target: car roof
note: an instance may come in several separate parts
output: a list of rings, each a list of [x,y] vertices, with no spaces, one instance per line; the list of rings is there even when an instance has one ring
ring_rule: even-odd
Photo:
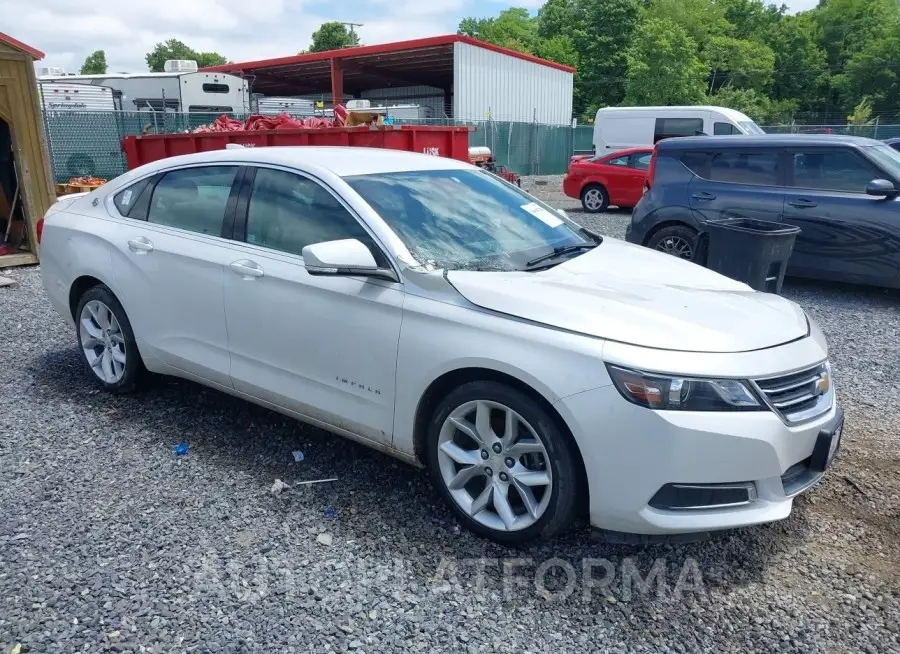
[[[837,135],[768,134],[762,135],[695,136],[670,138],[658,142],[659,151],[698,149],[706,149],[760,147],[824,147],[836,145],[840,146],[863,147],[884,144],[880,141],[863,137]]]
[[[154,167],[161,169],[175,166],[230,162],[252,164],[271,164],[297,168],[327,170],[341,177],[382,173],[433,170],[475,169],[473,165],[450,158],[382,148],[300,146],[268,146],[214,150],[167,158],[148,164],[144,171],[150,171]]]

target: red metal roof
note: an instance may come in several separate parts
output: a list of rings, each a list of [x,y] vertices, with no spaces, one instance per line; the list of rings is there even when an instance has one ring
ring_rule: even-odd
[[[324,86],[330,88],[331,60],[341,60],[344,64],[345,87],[351,89],[355,86],[370,87],[374,84],[399,82],[410,85],[449,86],[453,76],[453,44],[464,43],[563,71],[574,72],[574,68],[501,47],[462,35],[454,34],[377,45],[353,47],[330,51],[302,54],[279,58],[227,64],[200,69],[209,72],[238,73],[254,77],[254,90],[280,94],[290,94],[300,92],[316,92]]]
[[[0,42],[10,46],[30,56],[36,60],[40,60],[44,58],[45,54],[37,49],[27,45],[4,33],[0,32]]]

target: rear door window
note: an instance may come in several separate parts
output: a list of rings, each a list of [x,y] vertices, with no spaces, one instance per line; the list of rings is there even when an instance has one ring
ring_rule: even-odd
[[[623,156],[621,157],[617,157],[606,162],[606,165],[622,167],[628,167],[628,156]]]
[[[688,136],[694,136],[703,132],[703,118],[657,118],[655,126],[654,143],[666,138]]]
[[[151,201],[148,216],[148,222],[177,228],[201,234],[220,236],[229,196],[238,170],[238,166],[210,166],[180,169],[166,173],[155,187]]]
[[[884,175],[854,152],[848,149],[844,150],[820,151],[812,150],[793,153],[793,187],[841,192],[864,193],[869,182]]]
[[[711,160],[709,170],[708,179],[715,181],[764,186],[778,186],[778,163],[779,155],[777,151],[758,151],[752,152],[726,151],[715,154]]]

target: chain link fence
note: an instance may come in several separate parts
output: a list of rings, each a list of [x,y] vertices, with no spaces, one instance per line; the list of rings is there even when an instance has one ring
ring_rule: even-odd
[[[63,183],[74,177],[87,176],[109,179],[126,172],[125,158],[121,150],[121,140],[129,135],[183,133],[211,123],[222,114],[143,112],[94,112],[46,111],[44,117],[56,182]],[[548,175],[565,173],[572,152],[591,152],[592,128],[492,121],[458,121],[451,119],[396,120],[394,124],[419,124],[473,127],[474,131],[470,135],[470,146],[488,146],[498,163],[521,175]],[[229,114],[231,118],[244,119],[245,115]]]
[[[125,160],[120,141],[128,135],[183,133],[211,123],[222,114],[143,112],[96,112],[46,111],[44,118],[56,181],[62,183],[73,177],[88,176],[110,179],[127,171]],[[422,124],[472,127],[470,146],[488,146],[498,163],[521,175],[544,175],[565,174],[572,154],[592,152],[593,126],[585,125],[575,127],[511,122],[483,121],[458,121],[447,118],[427,120],[395,120],[395,124]],[[762,127],[767,133],[846,134],[881,139],[900,137],[900,124],[876,125],[774,125]],[[229,114],[232,118],[245,119],[245,115]]]

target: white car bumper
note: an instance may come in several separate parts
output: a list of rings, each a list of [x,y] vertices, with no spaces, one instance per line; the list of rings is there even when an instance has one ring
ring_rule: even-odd
[[[733,413],[723,412],[656,412],[627,402],[612,385],[560,400],[556,406],[572,429],[586,467],[590,496],[590,519],[593,527],[616,532],[657,535],[713,531],[786,519],[792,508],[792,496],[814,484],[822,474],[808,467],[821,432],[835,429],[843,414],[836,405],[811,422],[789,426],[773,411]],[[683,501],[687,492],[694,506],[674,508],[664,500],[673,497],[666,485],[676,485]],[[732,490],[724,494],[713,484],[753,488],[742,495]],[[722,504],[726,498],[747,499]]]

